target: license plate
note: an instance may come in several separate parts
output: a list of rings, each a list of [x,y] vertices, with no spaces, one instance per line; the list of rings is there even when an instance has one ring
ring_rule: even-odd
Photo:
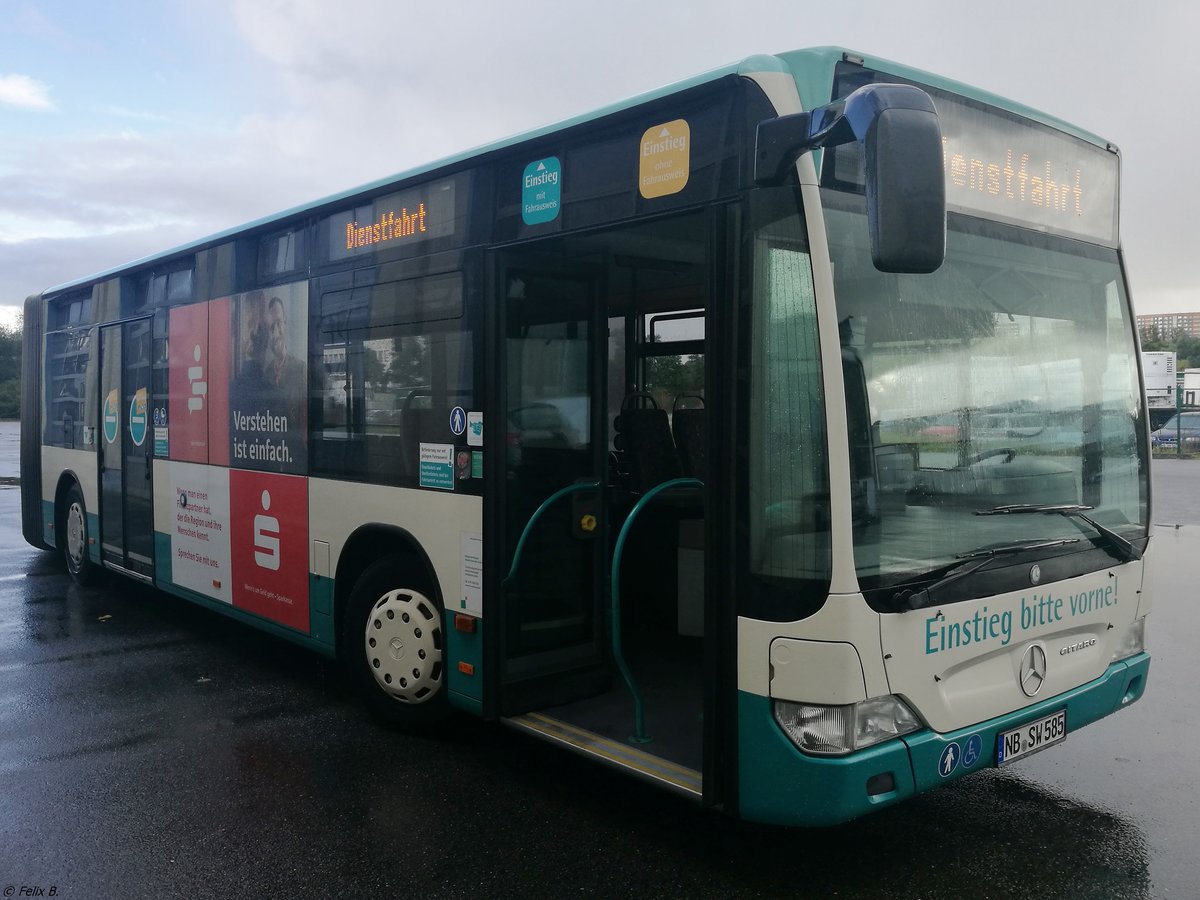
[[[1043,718],[1014,729],[1000,733],[997,738],[996,766],[1004,766],[1037,751],[1062,741],[1066,735],[1065,708]]]

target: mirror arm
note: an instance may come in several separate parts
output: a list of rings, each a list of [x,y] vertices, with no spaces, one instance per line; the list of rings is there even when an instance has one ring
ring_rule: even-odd
[[[758,186],[782,183],[788,169],[808,146],[810,124],[812,117],[810,113],[799,113],[762,121],[757,125],[754,181]]]
[[[822,147],[835,145],[854,140],[854,136],[840,110],[843,105],[841,102],[806,113],[793,114],[762,121],[757,127],[754,181],[759,185],[779,184],[785,179],[788,170],[803,153]]]
[[[865,143],[870,128],[885,110],[897,108],[936,112],[930,97],[920,89],[902,85],[866,85],[843,99],[818,108],[809,113],[792,114],[763,121],[757,126],[754,181],[759,185],[779,184],[785,179],[788,170],[802,154],[814,149],[841,145],[854,141]]]

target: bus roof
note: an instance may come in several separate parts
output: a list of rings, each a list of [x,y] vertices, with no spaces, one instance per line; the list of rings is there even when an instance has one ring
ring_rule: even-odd
[[[215,245],[245,232],[267,228],[294,218],[346,202],[352,198],[552,134],[560,130],[595,121],[620,111],[731,76],[770,72],[789,74],[795,79],[804,109],[811,109],[829,102],[834,68],[839,61],[852,60],[868,67],[1002,108],[1102,147],[1110,146],[1104,139],[1049,115],[972,86],[879,58],[866,56],[844,48],[829,46],[787,52],[777,55],[756,55],[571,118],[520,133],[241,224],[169,249],[46,289],[42,296],[53,295],[107,279],[150,264]]]

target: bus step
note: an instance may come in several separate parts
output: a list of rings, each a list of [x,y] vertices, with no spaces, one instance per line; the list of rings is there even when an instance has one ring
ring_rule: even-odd
[[[625,744],[537,712],[532,712],[500,719],[506,725],[565,746],[573,751],[687,797],[698,800],[702,798],[702,776],[699,772],[646,752],[634,746]]]

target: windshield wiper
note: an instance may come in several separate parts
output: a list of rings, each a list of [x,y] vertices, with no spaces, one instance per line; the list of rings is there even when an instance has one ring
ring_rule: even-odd
[[[1069,514],[1090,511],[1095,507],[1079,504],[1009,504],[986,509],[976,510],[975,515],[1027,514],[1032,513],[1054,513]]]
[[[919,591],[901,589],[892,595],[892,605],[897,610],[915,610],[929,605],[934,593],[959,580],[984,568],[1003,556],[1078,543],[1080,539],[1055,539],[1020,542],[989,548],[984,548],[957,555],[955,560],[966,561],[953,564],[947,569],[942,570],[945,574]]]
[[[1092,511],[1095,507],[1079,504],[1010,504],[983,510],[976,510],[975,515],[1040,514],[1059,514],[1072,519],[1082,520],[1099,534],[1107,548],[1112,551],[1124,562],[1140,559],[1142,554],[1134,544],[1116,532],[1096,521],[1085,513]]]

